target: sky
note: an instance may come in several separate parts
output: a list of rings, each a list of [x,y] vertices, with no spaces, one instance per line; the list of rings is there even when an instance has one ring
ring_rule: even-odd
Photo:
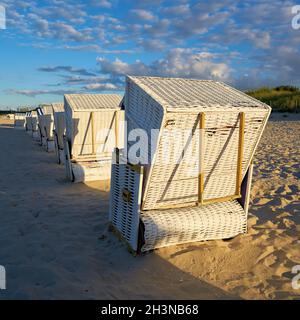
[[[229,0],[190,1],[184,0],[103,0],[68,1],[54,0],[0,0],[0,19],[4,7],[6,15],[6,29],[0,28],[0,109],[15,108],[22,106],[36,106],[41,103],[57,102],[62,101],[64,93],[124,93],[124,75],[143,75],[198,78],[222,81],[242,90],[253,89],[263,86],[290,85],[300,86],[300,27],[300,20],[293,6],[300,5],[300,1],[254,0],[235,1]]]

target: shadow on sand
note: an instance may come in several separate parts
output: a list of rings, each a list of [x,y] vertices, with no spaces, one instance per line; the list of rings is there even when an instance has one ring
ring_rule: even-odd
[[[7,289],[0,292],[0,298],[5,299],[217,299],[226,299],[233,298],[229,294],[180,270],[170,263],[157,255],[155,251],[147,255],[135,257],[128,253],[124,244],[107,230],[109,194],[107,184],[102,192],[98,183],[92,183],[88,185],[66,182],[64,167],[56,164],[54,153],[50,154],[46,152],[23,131],[0,127],[0,134],[0,222],[0,264],[6,268],[7,278]]]

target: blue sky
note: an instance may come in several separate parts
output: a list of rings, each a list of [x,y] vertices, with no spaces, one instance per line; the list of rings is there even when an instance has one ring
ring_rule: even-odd
[[[124,92],[124,74],[187,77],[220,80],[242,89],[246,89],[284,84],[300,85],[300,29],[296,30],[292,28],[292,7],[300,3],[300,1],[252,0],[239,1],[225,0],[221,1],[153,0],[97,0],[77,1],[45,0],[41,1],[31,0],[0,0],[0,4],[6,8],[6,29],[0,31],[0,108],[34,105],[45,102],[62,101],[64,92]]]

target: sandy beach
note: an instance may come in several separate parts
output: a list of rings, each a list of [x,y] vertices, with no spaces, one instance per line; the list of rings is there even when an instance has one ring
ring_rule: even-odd
[[[64,167],[56,164],[54,154],[47,153],[23,131],[13,129],[8,122],[0,124],[0,264],[6,268],[8,289],[0,291],[0,299],[232,299],[300,299],[300,291],[292,288],[292,267],[300,264],[300,202],[299,197],[300,179],[300,123],[299,115],[272,115],[264,134],[254,161],[255,167],[248,227],[248,233],[226,241],[210,241],[174,246],[154,251],[146,255],[135,257],[126,251],[126,247],[108,230],[107,222],[108,218],[109,183],[72,184],[65,179]]]

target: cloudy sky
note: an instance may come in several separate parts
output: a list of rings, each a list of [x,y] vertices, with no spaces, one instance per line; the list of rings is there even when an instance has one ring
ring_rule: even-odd
[[[124,74],[170,76],[220,80],[239,88],[245,89],[282,84],[300,85],[300,30],[292,29],[292,21],[295,14],[291,12],[294,5],[300,4],[300,0],[291,1],[253,0],[236,1],[228,0],[191,1],[183,0],[73,0],[64,1],[58,0],[0,0],[0,5],[6,8],[6,30],[0,29],[0,108],[31,105],[62,100],[62,94],[68,92],[123,92]]]

